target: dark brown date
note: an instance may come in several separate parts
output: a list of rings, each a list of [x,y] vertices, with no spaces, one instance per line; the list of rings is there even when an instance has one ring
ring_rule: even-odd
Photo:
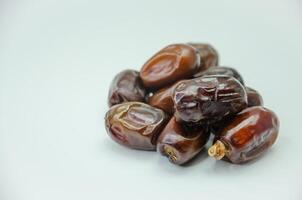
[[[263,101],[262,97],[259,92],[252,88],[248,87],[246,87],[247,94],[248,98],[248,107],[257,106],[263,106]]]
[[[145,86],[152,89],[161,88],[177,81],[178,80],[190,77],[198,71],[199,65],[199,55],[193,47],[189,45],[185,44],[174,44],[166,47],[161,50],[157,53],[150,59],[144,64],[140,72],[140,76]]]
[[[210,135],[206,127],[200,127],[196,129],[189,129],[184,127],[176,121],[174,116],[169,122],[158,138],[157,151],[168,158],[170,162],[175,163],[173,164],[181,165],[186,163],[197,155],[202,149],[208,140]]]
[[[148,103],[152,106],[159,108],[163,110],[170,115],[174,114],[174,110],[173,95],[175,87],[176,86],[178,82],[172,85],[161,89],[155,92],[149,99]]]
[[[217,136],[216,136],[214,145],[208,150],[209,155],[213,157],[218,160],[223,159],[232,163],[238,164],[246,162],[256,158],[263,154],[267,149],[273,145],[276,140],[278,134],[279,126],[279,122],[276,115],[271,111],[265,108],[260,106],[248,108],[237,114],[229,125],[222,129],[222,132]]]
[[[175,115],[178,121],[191,122],[207,121],[213,123],[221,120],[228,116],[232,115],[238,112],[247,107],[247,95],[244,87],[238,80],[234,78],[229,76],[219,75],[213,75],[211,76],[205,76],[189,80],[179,82],[175,88],[173,99],[175,110]]]
[[[119,104],[125,102],[135,101],[139,102],[143,102],[145,98],[146,92],[144,88],[138,72],[134,70],[124,70],[116,75],[111,84],[108,97],[108,103],[110,107],[114,105]]]
[[[226,67],[220,66],[219,67],[215,66],[214,67],[210,67],[210,68],[204,71],[202,71],[194,75],[194,77],[199,77],[207,75],[225,75],[230,76],[235,78],[243,85],[244,85],[244,81],[242,77],[236,69],[230,67]]]
[[[197,49],[198,52],[200,56],[200,66],[199,71],[203,71],[207,69],[212,66],[217,66],[219,61],[219,57],[217,52],[214,47],[209,44],[201,43],[188,43],[192,46]]]
[[[154,108],[146,104],[138,102],[124,102],[126,103],[119,104],[112,107],[110,109],[107,113],[105,118],[106,128],[107,132],[112,139],[118,143],[126,146],[131,148],[145,150],[156,150],[156,142],[159,134],[164,127],[166,123],[167,119],[164,112],[160,109]]]

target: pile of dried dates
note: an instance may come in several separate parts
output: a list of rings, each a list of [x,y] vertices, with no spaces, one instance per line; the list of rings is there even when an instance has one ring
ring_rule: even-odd
[[[211,133],[214,137],[213,144],[208,150],[208,155],[218,160],[223,160],[237,164],[244,163],[258,157],[274,144],[278,135],[279,125],[278,119],[274,112],[264,107],[261,95],[255,90],[245,85],[242,76],[233,68],[219,66],[217,52],[210,44],[196,43],[172,44],[160,50],[144,64],[139,72],[134,70],[125,70],[116,75],[111,84],[108,99],[110,109],[106,114],[105,121],[106,129],[110,137],[118,143],[134,149],[147,150],[156,150],[168,158],[170,162],[179,165],[183,165],[195,157],[203,148],[209,140]]]

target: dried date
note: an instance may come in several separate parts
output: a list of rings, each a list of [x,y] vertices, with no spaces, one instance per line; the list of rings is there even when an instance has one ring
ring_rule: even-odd
[[[175,115],[178,121],[191,122],[207,121],[213,123],[221,120],[228,116],[232,115],[238,112],[247,107],[247,95],[244,87],[238,80],[234,78],[229,76],[219,75],[213,75],[211,76],[205,76],[189,80],[179,82],[175,88],[173,99],[175,110]]]
[[[126,146],[131,148],[145,150],[156,150],[156,143],[157,139],[167,120],[165,113],[161,110],[140,102],[127,102],[111,107],[107,113],[105,119],[105,123],[107,132],[112,139],[118,143]]]
[[[247,162],[260,156],[269,148],[274,144],[278,135],[279,127],[279,122],[277,116],[271,111],[263,107],[259,106],[254,106],[246,109],[236,115],[233,119],[226,127],[222,129],[221,133],[217,136],[216,136],[214,145],[208,150],[209,155],[214,158],[218,160],[223,159],[232,163],[239,164]]]
[[[133,70],[124,70],[116,75],[112,82],[110,86],[108,98],[108,103],[110,107],[114,105],[119,104],[125,102],[129,102],[133,101],[142,102],[145,100],[146,91],[144,87],[137,71]]]
[[[159,152],[164,156],[168,157],[169,161],[173,163],[178,165],[182,165],[186,163],[195,157],[202,149],[208,140],[210,135],[208,130],[206,126],[204,127],[187,128],[182,124],[178,123],[174,116],[169,122],[160,135],[158,139],[157,150]]]
[[[199,67],[199,55],[193,47],[189,45],[185,44],[174,44],[166,47],[161,50],[157,53],[150,59],[144,64],[140,72],[140,76],[142,80],[144,85],[148,88],[155,89],[161,88],[168,85],[173,83],[181,79],[188,78],[192,76],[198,71]]]

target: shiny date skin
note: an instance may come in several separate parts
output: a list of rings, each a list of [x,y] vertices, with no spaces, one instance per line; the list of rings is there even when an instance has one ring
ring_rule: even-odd
[[[248,107],[257,106],[263,106],[263,99],[259,92],[256,90],[252,88],[248,87],[246,87],[247,94],[248,98]]]
[[[196,49],[189,45],[185,44],[173,44],[164,48],[157,53],[150,59],[144,64],[140,72],[140,76],[142,80],[145,87],[153,89],[158,89],[173,83],[178,80],[187,78],[191,77],[198,71],[199,67],[199,55],[196,51]]]
[[[239,72],[235,69],[230,67],[218,66],[213,66],[215,67],[210,67],[210,68],[204,71],[202,71],[194,75],[194,77],[199,77],[207,75],[223,75],[230,76],[235,78],[243,85],[244,85],[244,81],[242,77]]]
[[[178,83],[177,81],[177,83],[161,89],[155,92],[149,99],[148,103],[153,106],[159,108],[163,110],[170,115],[174,113],[174,110],[173,95],[175,87]],[[243,78],[241,76],[234,68],[226,67],[220,67],[214,66],[216,67],[212,67],[207,70],[194,75],[194,77],[199,77],[209,75],[224,75],[231,76],[235,78],[242,84],[244,84]],[[256,96],[254,92],[251,92],[251,102],[255,102],[256,100],[255,98]]]
[[[172,117],[169,122],[160,135],[158,139],[157,147],[157,151],[161,153],[162,155],[167,157],[171,163],[179,165],[183,165],[192,159],[201,151],[208,140],[210,135],[208,129],[205,127],[191,128],[187,128],[182,125],[176,121],[175,117]]]
[[[175,89],[173,97],[173,101],[175,109],[175,115],[178,121],[193,122],[206,121],[210,123],[214,123],[239,112],[247,107],[247,95],[244,87],[238,80],[234,78],[229,76],[219,75],[214,75],[210,76],[204,76],[197,78],[189,80],[182,81],[178,83]]]
[[[176,83],[172,85],[161,89],[157,91],[149,98],[148,103],[152,106],[159,108],[165,111],[167,114],[172,115],[174,114],[174,110],[173,95],[175,88],[178,83],[177,81]]]
[[[244,87],[246,88],[248,104],[248,107],[259,106],[263,106],[263,100],[260,94],[255,90],[249,87]],[[233,120],[234,116],[230,116],[225,119],[221,121],[218,123],[212,124],[210,127],[211,131],[214,135],[218,135],[220,134],[222,129]]]
[[[121,104],[116,105],[110,108],[105,117],[105,123],[107,132],[112,139],[118,143],[123,145],[134,149],[149,150],[156,150],[156,142],[159,134],[166,124],[167,120],[165,113],[161,110],[140,102],[126,102]]]
[[[218,136],[216,136],[214,145],[208,150],[209,155],[213,157],[218,160],[223,159],[232,163],[239,164],[247,162],[260,156],[268,149],[274,144],[278,135],[279,127],[279,122],[277,116],[270,110],[260,106],[254,106],[246,109],[236,115],[233,119],[222,131]]]
[[[203,43],[189,43],[189,45],[190,45],[197,49],[198,54],[199,52],[200,58],[200,66],[199,71],[201,72],[205,70],[206,70],[212,66],[218,66],[219,61],[219,57],[218,53],[212,45]]]
[[[124,70],[116,75],[111,84],[110,87],[108,98],[108,104],[111,108],[111,106],[125,102],[129,102],[133,101],[142,102],[145,100],[146,91],[139,76],[139,72],[138,72],[134,70]]]

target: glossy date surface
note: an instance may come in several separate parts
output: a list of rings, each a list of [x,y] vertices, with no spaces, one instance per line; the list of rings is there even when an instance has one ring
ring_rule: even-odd
[[[111,108],[111,106],[125,102],[135,101],[139,102],[143,102],[145,98],[146,92],[145,88],[143,87],[142,82],[139,76],[139,72],[138,72],[134,70],[125,70],[117,74],[111,83],[108,96],[108,104]]]
[[[246,162],[256,158],[263,154],[264,152],[274,144],[278,135],[279,127],[279,122],[277,116],[271,111],[263,107],[257,106],[248,108],[237,114],[234,118],[222,131],[215,139],[216,143],[209,149],[209,154],[214,153],[210,151],[212,147],[215,153],[215,144],[220,142],[222,143],[217,145],[224,148],[224,159],[230,162],[238,164]]]
[[[178,83],[178,82],[172,85],[161,89],[157,91],[149,98],[148,103],[152,106],[159,108],[163,110],[170,115],[173,115],[174,111],[174,109],[173,96],[175,88]]]
[[[164,48],[157,53],[150,59],[144,64],[140,72],[140,76],[142,80],[145,87],[153,89],[160,88],[164,87],[177,81],[181,79],[188,78],[198,71],[199,67],[199,55],[193,47],[189,45],[185,44],[173,44]]]
[[[213,75],[211,76],[205,76],[189,80],[179,82],[175,88],[173,99],[175,110],[175,115],[178,121],[191,122],[207,121],[213,123],[221,120],[228,116],[236,113],[247,107],[247,95],[244,87],[239,81],[232,77],[220,75]]]
[[[259,92],[256,90],[252,88],[248,87],[246,87],[247,94],[248,98],[248,107],[257,106],[263,106],[263,99]]]
[[[189,128],[184,126],[176,121],[175,117],[172,117],[169,122],[160,135],[158,139],[157,150],[159,152],[163,155],[167,157],[169,161],[175,164],[181,165],[186,163],[197,155],[202,149],[208,140],[210,135],[207,127]]]
[[[167,120],[165,113],[161,110],[140,102],[127,102],[125,103],[119,104],[112,107],[110,109],[106,114],[105,119],[105,123],[107,132],[112,139],[118,143],[126,146],[131,148],[145,150],[156,150],[156,142],[159,134],[166,124]]]
[[[213,66],[215,67],[210,67],[210,68],[204,71],[202,71],[194,75],[194,77],[199,77],[207,75],[223,75],[230,76],[235,78],[243,85],[244,85],[244,81],[242,77],[239,72],[235,69],[230,67],[218,66]]]
[[[212,45],[204,43],[188,43],[192,46],[197,49],[198,54],[199,52],[200,58],[200,66],[199,71],[203,71],[211,67],[212,66],[217,66],[219,62],[219,57],[218,53]]]

